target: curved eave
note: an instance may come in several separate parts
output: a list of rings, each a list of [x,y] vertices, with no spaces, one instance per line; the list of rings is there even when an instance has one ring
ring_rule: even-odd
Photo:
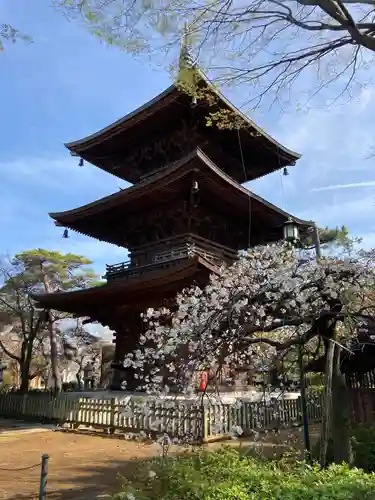
[[[112,124],[86,137],[79,140],[64,144],[72,153],[78,155],[89,148],[110,138],[130,128],[137,123],[152,116],[160,109],[170,104],[178,99],[184,93],[174,84],[173,84],[151,100]],[[276,148],[278,152],[288,159],[289,164],[294,164],[302,155],[289,149],[284,146],[268,134],[251,119],[230,102],[213,84],[201,70],[197,69],[197,74],[200,79],[218,98],[223,106],[239,116],[250,128],[254,130]]]
[[[108,126],[82,139],[64,144],[71,152],[77,154],[96,144],[114,136],[115,135],[129,128],[135,123],[147,118],[155,113],[161,107],[165,106],[179,97],[181,93],[175,85],[171,85],[171,86],[146,103],[136,109]]]
[[[196,69],[199,76],[210,89],[213,93],[214,92],[221,102],[230,110],[236,114],[250,127],[266,139],[281,152],[285,155],[290,157],[291,164],[294,164],[297,160],[301,158],[301,154],[293,151],[286,147],[280,143],[266,132],[260,127],[250,118],[246,114],[241,111],[218,90],[201,69]]]
[[[302,226],[311,226],[311,221],[305,221],[295,217],[250,191],[239,184],[221,170],[198,148],[170,167],[141,183],[88,204],[65,212],[49,213],[50,217],[56,221],[61,225],[68,227],[76,220],[105,211],[113,207],[132,202],[138,199],[148,197],[151,192],[163,189],[187,174],[188,170],[185,165],[191,163],[190,169],[194,170],[197,166],[191,161],[198,158],[201,164],[226,184],[228,195],[238,196],[239,195],[247,199],[252,198],[283,217],[286,218],[292,217],[295,222]]]
[[[38,294],[30,294],[31,298],[36,301],[39,307],[89,316],[98,307],[103,307],[107,306],[116,307],[121,307],[132,303],[135,293],[139,293],[145,296],[151,293],[161,287],[168,285],[173,285],[185,279],[195,275],[198,270],[203,268],[212,273],[218,272],[218,268],[199,256],[195,256],[173,267],[165,269],[156,269],[153,271],[149,271],[142,276],[137,278],[122,278],[110,281],[103,285],[82,290],[78,290],[70,292],[61,292]]]

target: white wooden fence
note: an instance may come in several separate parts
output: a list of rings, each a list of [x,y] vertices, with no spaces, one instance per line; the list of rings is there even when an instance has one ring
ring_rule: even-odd
[[[103,399],[87,398],[80,398],[79,393],[60,394],[56,398],[46,393],[31,393],[27,394],[7,393],[0,395],[0,417],[7,417],[62,424],[70,424],[73,428],[84,427],[102,428],[111,433],[149,433],[153,435],[166,432],[170,437],[182,438],[205,442],[228,437],[235,427],[241,427],[245,436],[254,430],[286,428],[301,424],[301,399],[289,400],[278,399],[272,403],[256,402],[243,402],[239,404],[213,404],[209,403],[199,404],[184,400],[168,400],[150,401],[145,397],[133,397],[129,402],[122,398]],[[317,396],[309,399],[307,406],[309,419],[312,422],[320,421],[322,410],[321,397]]]

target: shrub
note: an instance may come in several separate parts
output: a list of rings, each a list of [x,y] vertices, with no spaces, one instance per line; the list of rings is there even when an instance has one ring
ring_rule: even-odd
[[[261,461],[241,455],[236,449],[223,448],[215,452],[200,452],[168,459],[163,463],[156,460],[139,465],[131,480],[125,481],[122,492],[115,496],[116,499],[137,500],[255,500],[367,500],[374,499],[375,483],[375,475],[365,473],[357,469],[350,469],[346,466],[332,465],[322,472],[318,466],[312,467],[300,462],[290,465],[269,461]]]
[[[354,428],[352,434],[352,443],[354,455],[354,463],[356,467],[364,469],[367,472],[375,472],[375,428],[359,425]]]
[[[353,450],[353,457],[354,461],[353,465],[358,468],[362,469],[366,472],[375,472],[375,428],[362,425],[358,425],[352,429],[352,438],[351,438]],[[333,444],[331,439],[328,444],[327,463],[330,464],[334,462],[333,449]],[[320,445],[318,442],[313,449],[312,455],[315,460],[319,460],[319,453]]]

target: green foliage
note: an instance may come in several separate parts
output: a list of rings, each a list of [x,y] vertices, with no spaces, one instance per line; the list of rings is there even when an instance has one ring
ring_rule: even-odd
[[[50,364],[56,360],[56,356],[52,352],[52,342],[50,338],[51,350],[48,356],[44,348],[48,334],[45,314],[36,308],[36,304],[32,299],[33,294],[81,289],[98,284],[97,275],[88,267],[92,262],[87,258],[70,253],[64,254],[59,252],[42,249],[33,249],[18,254],[11,260],[0,265],[0,314],[7,318],[6,322],[12,325],[12,331],[18,338],[19,342],[15,349],[10,349],[6,342],[0,339],[0,349],[5,353],[7,357],[17,362],[20,368],[22,390],[27,390],[29,379],[44,372]],[[53,311],[52,318],[54,322],[68,316]],[[52,334],[57,330],[52,327]]]
[[[69,253],[65,254],[55,251],[50,251],[43,249],[34,249],[17,254],[11,263],[18,271],[18,277],[25,285],[29,285],[32,288],[39,288],[43,283],[44,276],[47,276],[51,289],[68,290],[83,288],[95,285],[98,279],[93,270],[86,267],[92,264],[92,261],[82,256]]]
[[[351,237],[348,229],[344,226],[329,229],[328,227],[323,228],[319,228],[319,234],[321,245],[327,247],[332,248],[330,247],[340,248],[347,252],[353,251],[356,245],[357,245],[361,242],[361,238]],[[308,247],[313,246],[314,243],[311,235],[303,242]]]
[[[355,465],[359,468],[361,468],[368,472],[375,472],[375,427],[359,425],[354,428],[353,431],[352,443],[355,459]]]
[[[149,40],[144,35],[137,25],[142,15],[148,13],[149,8],[153,7],[153,0],[143,0],[139,3],[140,11],[133,12],[125,7],[123,0],[119,1],[115,0],[104,3],[96,0],[52,0],[55,7],[59,9],[63,12],[64,16],[71,19],[78,18],[85,23],[89,30],[93,35],[112,47],[117,47],[130,53],[136,55],[145,51],[149,48]],[[153,28],[162,33],[165,28],[165,20],[159,16],[152,16],[151,22],[147,24],[152,24]],[[131,36],[122,37],[122,29],[125,25],[124,22],[133,24]],[[124,8],[130,13],[124,20]]]
[[[29,43],[33,40],[30,37],[21,33],[15,28],[11,25],[6,23],[0,23],[0,52],[3,52],[5,49],[5,43],[16,43],[17,40],[22,40]]]
[[[352,428],[352,436],[351,440],[353,449],[354,459],[354,466],[364,470],[369,473],[375,472],[375,428],[373,427],[359,425]],[[333,451],[333,444],[331,439],[328,446],[327,463],[331,464],[334,462]],[[312,454],[314,459],[318,459],[320,447],[319,442],[314,446]]]
[[[37,315],[29,294],[60,290],[62,291],[78,289],[96,285],[98,281],[97,275],[90,269],[86,267],[92,263],[89,259],[78,255],[70,254],[63,254],[59,252],[40,249],[33,249],[18,254],[8,263],[4,263],[0,269],[2,284],[0,288],[0,312],[6,313],[10,319],[21,323],[23,336],[30,334],[32,329],[35,328]],[[48,290],[45,288],[48,283]]]
[[[357,469],[350,469],[346,466],[333,465],[322,472],[317,465],[313,467],[301,462],[290,464],[259,460],[245,456],[233,448],[222,448],[215,452],[200,452],[169,458],[163,462],[155,460],[147,464],[141,463],[131,480],[125,481],[122,492],[115,496],[116,499],[159,500],[316,500],[372,500],[375,486],[375,475],[368,475]]]

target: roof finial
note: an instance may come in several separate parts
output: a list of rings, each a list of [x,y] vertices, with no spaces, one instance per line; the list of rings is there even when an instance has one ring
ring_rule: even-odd
[[[191,44],[189,44],[189,25],[186,20],[183,33],[181,40],[180,52],[179,63],[179,69],[180,71],[185,69],[192,68],[194,65],[193,59],[191,55]]]

